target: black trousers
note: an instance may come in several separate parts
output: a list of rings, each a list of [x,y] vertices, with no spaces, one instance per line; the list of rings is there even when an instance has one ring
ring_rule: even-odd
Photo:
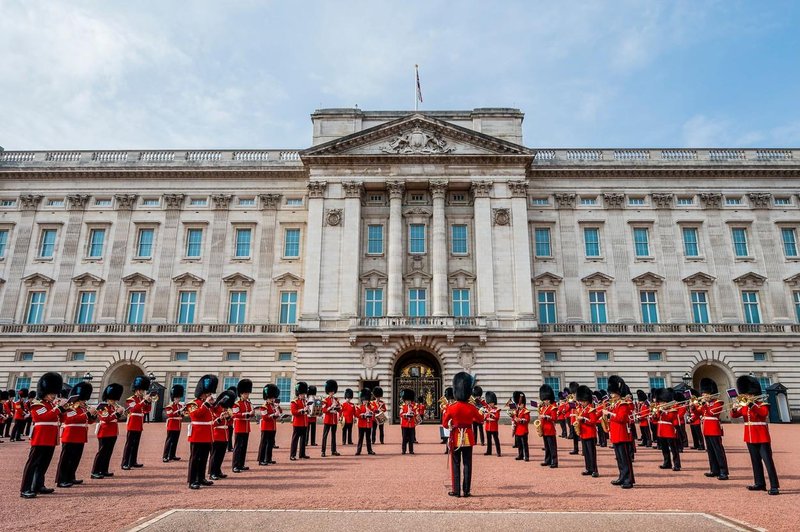
[[[25,420],[14,420],[14,424],[11,433],[10,437],[12,441],[21,441],[24,429]]]
[[[174,459],[176,456],[177,445],[178,445],[181,432],[180,429],[176,431],[167,431],[163,453],[163,459],[169,460],[170,459]]]
[[[704,442],[700,425],[690,425],[690,428],[692,436],[692,448],[699,450],[704,450],[705,448]]]
[[[222,466],[227,451],[228,441],[217,441],[209,444],[209,451],[206,460],[209,462],[208,467],[208,475],[218,476],[222,475]],[[205,471],[206,464],[203,461],[203,466],[201,471]],[[191,475],[190,477],[190,483],[191,481]]]
[[[652,437],[649,424],[644,426],[640,426],[640,431],[642,436],[641,439],[641,445],[643,446],[650,447],[652,444]]]
[[[290,458],[296,458],[299,444],[299,457],[306,456],[306,445],[307,427],[298,427],[294,426],[292,434],[290,452]]]
[[[559,424],[561,428],[561,437],[566,439],[568,435],[567,426],[566,420],[563,419],[558,421]]]
[[[520,436],[515,436],[516,447],[518,450],[518,457],[523,458],[527,460],[529,459],[529,453],[528,434]]]
[[[371,428],[363,428],[359,427],[358,432],[359,432],[358,439],[357,449],[356,454],[360,454],[362,451],[362,447],[365,440],[366,440],[367,452],[372,454],[371,432]]]
[[[110,462],[117,439],[117,436],[110,437],[98,438],[98,451],[95,457],[93,465],[92,474],[104,474],[109,473]]]
[[[122,463],[122,467],[132,467],[133,465],[138,463],[138,451],[142,432],[138,431],[128,431],[125,445],[123,450]]]
[[[24,420],[24,435],[27,437],[31,436],[32,419],[29,417]]]
[[[326,453],[328,435],[331,434],[331,452],[336,454],[337,438],[337,432],[338,426],[335,424],[324,424],[322,440],[322,453]]]
[[[492,454],[492,441],[494,440],[495,445],[497,450],[497,456],[501,456],[501,449],[499,439],[499,432],[497,431],[492,432],[487,430],[486,434],[487,440],[487,449],[486,454]]]
[[[596,445],[596,439],[582,439],[581,441],[585,465],[585,470],[594,473],[598,472],[597,466]]]
[[[605,447],[607,446],[608,438],[608,434],[600,428],[597,432],[598,434],[598,442],[601,447]]]
[[[656,446],[660,449],[661,447],[661,440],[657,435],[657,425],[653,423],[650,423],[650,427],[651,437]]]
[[[580,441],[579,435],[575,433],[574,426],[570,423],[569,430],[569,439],[573,440],[573,453],[578,454],[579,441]]]
[[[24,468],[20,492],[37,492],[44,487],[45,476],[53,456],[55,448],[54,446],[32,446],[30,450],[28,459]]]
[[[668,467],[675,467],[680,468],[681,466],[680,456],[678,446],[678,438],[667,438],[659,437],[659,445],[661,449],[663,457],[663,466]]]
[[[552,436],[543,436],[545,451],[544,462],[550,465],[558,465],[558,458],[557,443],[556,436],[554,435]]]
[[[632,459],[631,461],[634,444],[633,440],[630,442],[621,442],[613,444],[616,459],[619,472],[618,480],[624,485],[633,485],[635,482]]]
[[[727,475],[729,474],[726,455],[721,436],[705,436],[706,451],[708,456],[710,471],[714,476]]]
[[[261,438],[258,453],[258,463],[268,463],[272,461],[272,456],[275,443],[276,431],[261,431]]]
[[[353,443],[352,435],[353,431],[353,423],[346,423],[343,425],[342,436],[342,444],[352,445]]]
[[[233,453],[232,464],[233,469],[243,469],[245,465],[246,456],[249,439],[249,433],[235,433],[235,444]]]
[[[758,486],[766,486],[764,471],[764,466],[766,467],[771,490],[779,488],[779,481],[773,460],[772,454],[771,443],[758,443],[756,444],[748,443],[747,446],[750,456],[754,477],[754,484]]]
[[[9,417],[4,423],[3,431],[4,430],[5,437],[10,437],[10,433],[13,422],[13,418]]]
[[[679,424],[677,427],[678,437],[677,441],[679,450],[681,453],[688,445],[688,436],[685,424]]]
[[[60,456],[57,468],[56,478],[55,479],[56,483],[62,483],[66,482],[70,483],[76,480],[76,472],[81,460],[85,444],[81,443],[62,443]]]
[[[402,441],[402,454],[406,454],[407,450],[413,454],[414,452],[414,428],[408,427],[401,427]]]
[[[475,444],[477,444],[480,439],[480,445],[485,445],[485,441],[483,425],[482,423],[473,423],[473,431],[475,439]]]
[[[468,446],[454,450],[450,453],[451,457],[452,476],[451,479],[452,491],[458,495],[462,493],[467,494],[471,492],[472,453],[474,447]],[[463,482],[462,479],[462,463],[463,465]]]
[[[381,444],[384,444],[384,424],[380,423],[374,422],[371,431],[371,440],[372,444],[376,444],[376,437],[379,431],[380,436],[379,440]]]
[[[234,437],[233,426],[232,424],[227,427],[228,436],[226,446],[228,452],[233,452],[233,447]]]
[[[205,472],[212,443],[190,443],[190,455],[188,465],[188,482],[191,484],[199,483],[205,479]]]
[[[310,422],[307,428],[305,439],[306,445],[317,446],[316,437],[316,428],[317,422]]]

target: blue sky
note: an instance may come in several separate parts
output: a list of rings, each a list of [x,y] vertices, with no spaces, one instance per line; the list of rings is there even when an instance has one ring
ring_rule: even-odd
[[[525,113],[524,144],[535,147],[800,146],[800,2],[608,1],[585,2],[385,1],[272,2],[236,1],[39,2],[0,0],[0,47],[3,66],[0,72],[0,146],[10,149],[221,148],[303,148],[311,142],[310,112],[320,107],[359,107],[366,110],[413,109],[413,65],[419,62],[424,100],[421,110],[518,107]]]

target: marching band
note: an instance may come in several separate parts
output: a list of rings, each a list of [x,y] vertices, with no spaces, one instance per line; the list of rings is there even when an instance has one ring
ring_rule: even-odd
[[[744,438],[751,460],[754,482],[746,489],[779,495],[779,482],[773,458],[768,423],[770,409],[757,378],[739,376],[727,406],[714,380],[703,378],[699,390],[676,391],[671,388],[654,389],[649,396],[641,389],[634,394],[621,377],[614,375],[608,378],[607,390],[593,390],[574,381],[557,395],[547,383],[539,387],[538,401],[529,401],[523,391],[514,391],[506,404],[518,460],[530,461],[529,429],[531,422],[544,449],[543,467],[559,468],[557,435],[579,442],[584,462],[582,475],[598,478],[597,446],[607,440],[613,449],[619,475],[610,484],[626,489],[635,487],[634,463],[636,447],[651,448],[653,435],[664,459],[659,468],[681,472],[681,455],[688,442],[682,441],[687,424],[691,429],[693,449],[706,451],[709,469],[704,476],[724,481],[730,479],[721,419],[725,412],[744,421]],[[388,410],[381,388],[359,390],[359,404],[353,404],[354,391],[346,388],[343,401],[337,399],[338,384],[334,379],[324,382],[325,398],[317,399],[314,386],[298,381],[288,415],[279,406],[280,389],[272,383],[263,387],[263,404],[255,408],[250,400],[253,382],[242,378],[236,387],[216,395],[219,380],[213,375],[204,375],[197,383],[193,401],[181,403],[186,391],[182,385],[172,386],[169,403],[163,409],[167,421],[163,455],[164,463],[181,460],[176,455],[184,417],[189,416],[187,436],[190,446],[187,483],[194,490],[225,478],[222,468],[232,424],[235,441],[232,460],[234,474],[249,470],[245,463],[251,424],[257,417],[261,434],[257,460],[260,467],[277,463],[273,460],[278,423],[292,420],[290,460],[310,459],[306,451],[313,420],[322,416],[323,429],[321,456],[326,458],[330,436],[330,456],[341,456],[337,449],[337,428],[342,427],[341,445],[353,445],[352,426],[357,424],[358,438],[355,455],[361,455],[365,441],[368,455],[374,455],[374,440],[384,443],[384,426]],[[122,458],[122,470],[143,466],[137,462],[143,417],[159,400],[147,377],[136,377],[131,384],[135,393],[121,404],[123,386],[113,382],[103,389],[99,405],[88,406],[93,386],[85,382],[65,387],[61,375],[49,371],[40,378],[32,398],[29,389],[0,391],[0,434],[8,430],[12,441],[20,441],[27,417],[32,420],[29,456],[23,472],[20,493],[24,499],[55,491],[45,485],[45,476],[60,439],[61,449],[54,482],[59,489],[84,483],[75,476],[93,424],[98,443],[90,477],[96,480],[114,477],[109,467],[118,435],[118,422],[127,421],[127,436]],[[441,432],[448,456],[452,497],[471,496],[473,446],[486,445],[485,455],[501,454],[499,427],[501,414],[496,393],[477,387],[472,376],[461,371],[440,398]],[[409,389],[401,389],[398,410],[402,437],[401,454],[415,455],[416,427],[425,420],[431,401]],[[485,444],[479,441],[485,433]]]

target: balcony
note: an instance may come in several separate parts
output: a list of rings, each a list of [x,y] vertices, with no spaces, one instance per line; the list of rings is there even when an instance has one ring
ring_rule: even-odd
[[[487,325],[485,317],[425,316],[416,317],[408,316],[401,317],[368,317],[352,318],[350,328],[385,329],[485,329]]]
[[[539,324],[537,331],[546,334],[578,334],[589,335],[594,334],[609,335],[618,334],[622,335],[639,334],[695,334],[699,335],[730,334],[795,334],[800,333],[800,324],[706,324],[684,323],[679,324],[671,323],[646,324],[642,323],[622,324],[617,323],[597,324],[578,324],[556,323],[554,324]]]
[[[292,333],[297,329],[298,325],[270,324],[26,324],[5,324],[0,326],[0,334],[12,336],[17,335],[89,335],[126,335],[130,334],[143,335],[220,335],[229,334],[242,335],[285,334]]]

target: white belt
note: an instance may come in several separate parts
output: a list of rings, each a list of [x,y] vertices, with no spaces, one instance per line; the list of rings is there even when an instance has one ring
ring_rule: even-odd
[[[59,422],[36,422],[32,425],[37,426],[59,426]]]
[[[217,430],[223,430],[227,431],[228,426],[215,426],[214,429]]]
[[[768,424],[765,422],[745,422],[745,425],[748,426],[764,426]]]
[[[85,424],[65,424],[62,426],[66,429],[67,428],[75,427],[88,428],[88,423],[83,423]]]
[[[673,423],[669,421],[658,421],[658,424],[673,425]]]
[[[708,416],[704,416],[700,419],[705,420],[710,420],[719,421],[719,419],[718,417]]]
[[[198,421],[191,421],[191,424],[194,425],[212,425],[213,423],[213,421],[202,422]]]
[[[142,413],[129,413],[129,416],[135,416],[144,417],[144,414]]]

